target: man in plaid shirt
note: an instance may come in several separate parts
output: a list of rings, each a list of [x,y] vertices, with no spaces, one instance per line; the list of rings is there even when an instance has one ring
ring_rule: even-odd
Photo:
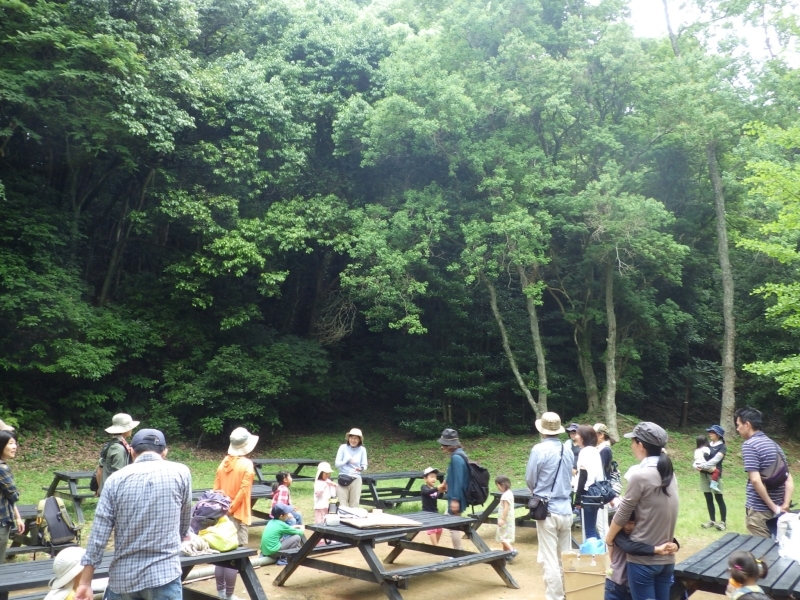
[[[74,600],[93,600],[91,583],[96,567],[100,564],[112,530],[114,534],[114,557],[110,566],[106,600],[131,600],[137,598],[157,598],[161,600],[180,600],[182,596],[180,556],[181,541],[188,538],[191,509],[191,474],[185,465],[164,460],[167,450],[163,433],[154,429],[142,429],[131,440],[134,462],[111,475],[106,482],[97,507],[93,526],[82,562],[84,569]]]

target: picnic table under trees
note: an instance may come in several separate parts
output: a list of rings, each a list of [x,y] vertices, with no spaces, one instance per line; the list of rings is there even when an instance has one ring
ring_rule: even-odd
[[[420,486],[425,474],[421,471],[407,471],[403,472],[379,473],[361,473],[362,483],[362,495],[360,503],[366,505],[381,509],[393,508],[399,504],[409,502],[421,502]],[[394,481],[405,481],[399,485],[381,487],[379,482]],[[443,480],[444,475],[440,473],[438,477],[439,482]]]
[[[255,477],[258,482],[262,484],[270,484],[277,481],[276,478],[277,473],[281,471],[287,471],[291,473],[293,481],[303,482],[314,481],[315,474],[303,474],[304,468],[311,468],[315,469],[323,461],[318,459],[295,458],[277,459],[268,459],[260,458],[252,460],[255,471]],[[271,477],[267,478],[264,472],[264,467],[278,467],[274,474],[270,472]],[[287,467],[290,466],[294,466],[293,470]]]

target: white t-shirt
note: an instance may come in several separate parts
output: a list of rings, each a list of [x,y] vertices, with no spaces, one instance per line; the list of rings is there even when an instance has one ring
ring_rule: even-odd
[[[603,471],[602,462],[599,451],[596,447],[590,446],[582,448],[578,456],[577,469],[580,476],[580,469],[585,469],[587,473],[587,477],[585,487],[586,489],[595,482],[604,480],[605,476]],[[577,480],[574,486],[574,491],[577,492]]]

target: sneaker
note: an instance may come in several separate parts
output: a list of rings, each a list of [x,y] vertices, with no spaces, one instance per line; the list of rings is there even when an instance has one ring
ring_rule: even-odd
[[[711,481],[709,486],[712,491],[714,491],[719,492],[720,490],[718,481]]]
[[[715,521],[711,521],[711,520],[707,522],[702,524],[701,527],[704,529],[709,529],[715,527],[716,525]]]
[[[224,591],[217,590],[217,597],[222,600],[227,600],[228,596],[227,595]]]
[[[280,558],[276,563],[277,566],[286,566],[288,563],[287,559],[285,558]]]
[[[718,522],[715,524],[715,528],[720,531],[725,531],[726,529],[726,523],[724,522]]]
[[[518,555],[518,551],[517,549],[513,549],[511,554],[510,556],[506,558],[506,562],[510,564],[514,562],[514,561]]]

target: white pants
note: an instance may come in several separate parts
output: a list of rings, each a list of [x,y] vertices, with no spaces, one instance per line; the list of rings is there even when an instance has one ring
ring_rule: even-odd
[[[341,507],[359,507],[360,501],[362,483],[362,479],[360,476],[356,476],[355,480],[348,486],[342,486],[337,484],[337,497]]]
[[[538,541],[538,562],[543,564],[545,589],[545,600],[564,600],[564,591],[561,562],[561,553],[571,550],[571,530],[573,522],[573,514],[565,515],[552,514],[542,521],[537,521]]]
[[[608,513],[607,506],[605,506],[597,511],[597,516],[596,527],[598,535],[598,539],[605,540],[606,535],[608,531]]]

